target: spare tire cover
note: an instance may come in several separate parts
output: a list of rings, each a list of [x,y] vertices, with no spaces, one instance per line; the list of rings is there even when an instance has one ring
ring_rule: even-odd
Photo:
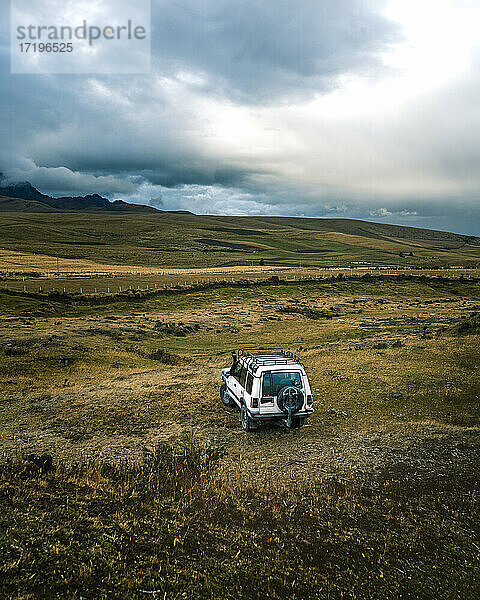
[[[294,386],[286,386],[280,389],[277,396],[277,402],[278,406],[283,412],[288,413],[289,406],[291,406],[292,413],[296,413],[302,408],[304,401],[304,395],[303,391]]]

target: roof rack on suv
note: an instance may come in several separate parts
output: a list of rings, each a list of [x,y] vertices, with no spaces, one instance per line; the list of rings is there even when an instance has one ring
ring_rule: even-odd
[[[259,366],[262,366],[299,364],[303,366],[301,358],[290,351],[281,348],[277,349],[253,350],[240,349],[237,354],[239,358],[244,358],[247,365],[251,366],[253,371],[256,371]]]

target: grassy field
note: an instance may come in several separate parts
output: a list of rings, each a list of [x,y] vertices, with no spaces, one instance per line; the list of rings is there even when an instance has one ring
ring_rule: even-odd
[[[14,599],[77,598],[334,599],[468,599],[480,596],[480,554],[478,462],[480,456],[479,289],[477,280],[397,279],[393,277],[219,287],[131,299],[113,298],[91,304],[70,298],[15,296],[0,291],[0,412],[3,455],[0,470],[0,596]],[[309,426],[290,432],[272,426],[245,435],[236,411],[224,407],[218,399],[219,369],[229,364],[232,348],[259,346],[290,348],[303,356],[315,396],[315,412]]]
[[[129,291],[138,292],[167,289],[178,287],[191,288],[214,284],[218,282],[238,283],[245,282],[262,282],[269,278],[274,277],[288,282],[327,279],[334,277],[359,278],[366,275],[379,276],[401,276],[406,277],[423,276],[465,280],[479,279],[480,269],[456,269],[420,270],[378,267],[374,269],[362,267],[348,269],[334,268],[329,269],[270,266],[223,267],[206,269],[167,269],[156,272],[140,271],[129,273],[94,273],[87,275],[82,273],[56,274],[52,273],[36,274],[27,273],[21,274],[0,273],[0,290],[32,294],[40,293],[45,294],[55,293],[66,296],[71,295],[112,297]]]
[[[378,265],[433,268],[449,265],[460,265],[476,267],[480,264],[480,238],[412,228],[343,219],[313,219],[266,217],[218,217],[161,213],[152,215],[73,213],[56,213],[54,219],[47,213],[0,213],[1,242],[0,253],[0,270],[11,269],[19,257],[9,253],[27,253],[30,258],[23,261],[23,271],[55,270],[50,257],[61,257],[63,270],[71,268],[73,260],[76,270],[111,270],[111,265],[121,265],[120,271],[126,267],[171,268],[206,268],[240,264],[296,266],[344,266],[360,261]]]

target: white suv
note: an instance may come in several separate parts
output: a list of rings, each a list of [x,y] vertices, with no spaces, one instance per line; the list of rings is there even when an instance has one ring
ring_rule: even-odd
[[[246,431],[254,430],[260,423],[275,421],[292,428],[304,425],[313,412],[313,398],[306,372],[299,357],[291,352],[282,350],[252,351],[240,350],[236,353],[232,353],[233,363],[229,369],[223,369],[220,396],[224,406],[236,405],[240,408],[242,428]]]

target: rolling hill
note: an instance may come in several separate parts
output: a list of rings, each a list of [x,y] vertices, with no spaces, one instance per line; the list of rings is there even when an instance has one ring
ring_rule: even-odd
[[[91,260],[100,263],[183,267],[246,264],[270,264],[290,266],[343,266],[364,261],[375,266],[390,264],[417,267],[435,267],[447,265],[477,266],[480,262],[480,238],[448,232],[348,219],[253,216],[249,217],[196,215],[184,211],[176,213],[157,210],[147,206],[129,204],[121,201],[112,202],[95,194],[82,197],[52,198],[41,193],[28,183],[0,187],[0,246],[3,250]]]

